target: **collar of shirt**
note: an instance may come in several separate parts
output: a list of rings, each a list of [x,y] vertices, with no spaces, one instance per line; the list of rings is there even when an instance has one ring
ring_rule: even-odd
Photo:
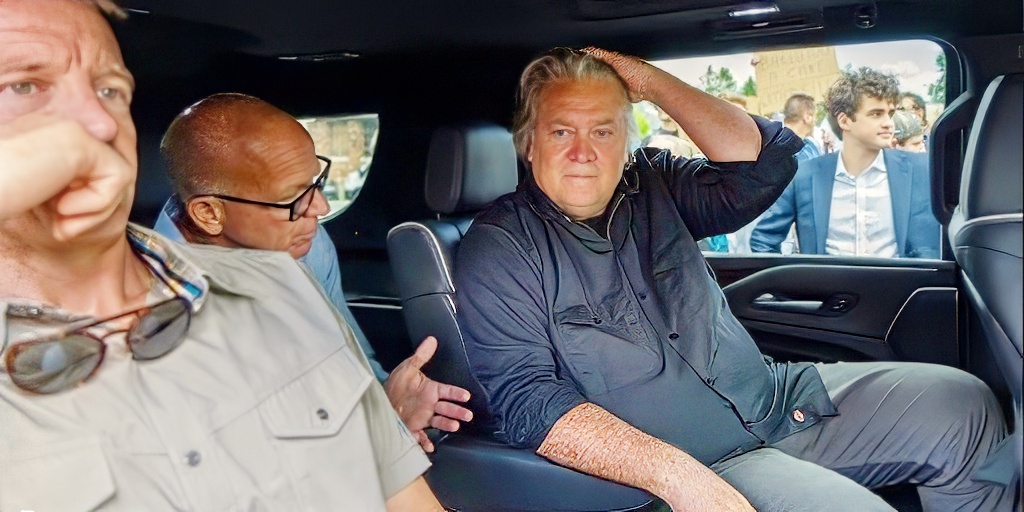
[[[608,240],[596,232],[589,226],[582,222],[575,221],[566,214],[542,191],[531,175],[523,182],[529,197],[529,206],[539,217],[550,221],[564,228],[590,250],[597,253],[606,253],[613,250],[613,239],[620,249],[625,242],[625,235],[615,228],[621,222],[615,219],[620,215],[619,210],[626,212],[624,219],[628,228],[631,210],[625,197],[625,187],[621,180],[607,208],[614,209],[611,213],[613,225],[612,234],[612,240]]]
[[[127,235],[129,243],[149,269],[160,277],[160,281],[176,295],[188,300],[194,313],[199,311],[207,298],[210,285],[204,272],[175,251],[171,244],[154,233],[132,224],[128,224]],[[91,316],[78,314],[33,300],[11,299],[0,299],[0,331],[4,336],[4,342],[0,347],[5,346],[7,341],[7,313],[9,308],[19,308],[33,311],[32,316],[43,316],[64,324],[93,318]]]
[[[329,235],[318,232],[314,238],[309,253],[297,259],[306,265],[317,277],[323,284],[324,280],[320,277],[328,272],[327,268],[332,264],[332,258],[336,258],[336,253],[333,246],[328,247],[324,237]],[[153,227],[154,231],[175,242],[183,244],[190,243],[185,240],[183,235],[176,225],[176,220],[181,213],[180,204],[176,196],[172,196],[165,203]],[[318,228],[321,232],[324,228],[322,224]]]
[[[872,172],[887,173],[887,170],[884,158],[884,151],[879,150],[874,160],[860,176],[865,176]],[[856,178],[849,174],[843,162],[843,153],[841,150],[837,160],[836,177],[839,178],[845,178],[849,180],[855,180]]]
[[[189,300],[194,312],[198,312],[205,301],[210,286],[208,280],[209,275],[195,265],[191,263],[158,234],[133,224],[128,224],[127,235],[129,243],[151,270],[165,281],[174,293]]]

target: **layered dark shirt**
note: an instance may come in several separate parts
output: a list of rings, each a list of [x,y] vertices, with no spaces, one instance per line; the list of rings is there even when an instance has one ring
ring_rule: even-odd
[[[469,365],[484,390],[497,437],[513,446],[537,449],[559,417],[583,402],[593,402],[647,433],[679,447],[707,464],[772,442],[816,423],[821,416],[837,414],[813,365],[777,363],[762,355],[745,329],[733,315],[695,240],[734,231],[750,222],[773,203],[794,175],[800,139],[777,123],[755,118],[764,142],[757,162],[720,163],[675,157],[667,151],[644,147],[635,153],[637,166],[626,172],[601,221],[584,223],[571,220],[528,178],[515,193],[501,197],[476,219],[457,252],[454,276]]]

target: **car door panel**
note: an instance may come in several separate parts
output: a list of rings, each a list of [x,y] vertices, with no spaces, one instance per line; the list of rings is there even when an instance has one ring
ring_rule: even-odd
[[[841,360],[909,360],[960,366],[957,277],[953,263],[940,261],[886,260],[869,258],[767,257],[709,257],[709,263],[718,275],[728,280],[723,289],[733,311],[765,353],[786,360],[836,361]]]

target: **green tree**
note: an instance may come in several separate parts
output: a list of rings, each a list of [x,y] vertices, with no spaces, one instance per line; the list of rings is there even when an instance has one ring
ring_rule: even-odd
[[[936,58],[936,65],[941,75],[936,80],[936,81],[928,86],[928,94],[932,103],[945,104],[946,86],[946,58],[944,53],[940,53]]]
[[[757,96],[757,87],[753,77],[749,77],[743,85],[741,91],[742,95],[750,97]]]
[[[738,87],[735,79],[729,69],[724,67],[720,68],[716,71],[713,66],[709,65],[705,74],[699,78],[703,90],[709,94],[717,96],[723,93],[732,93],[734,94],[738,92]]]

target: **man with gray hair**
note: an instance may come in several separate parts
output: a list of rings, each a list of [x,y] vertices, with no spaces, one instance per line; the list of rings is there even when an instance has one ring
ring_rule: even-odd
[[[457,253],[454,274],[468,363],[485,392],[498,439],[577,470],[644,489],[663,499],[676,511],[892,511],[885,502],[865,488],[917,482],[926,511],[995,510],[1009,505],[1013,491],[971,481],[970,475],[1006,433],[997,401],[981,381],[957,369],[910,363],[779,363],[763,356],[729,307],[694,240],[735,230],[769,207],[794,174],[800,141],[789,129],[747,114],[637,59],[593,48],[582,51],[558,49],[532,62],[521,76],[514,132],[516,147],[531,173],[516,192],[498,199],[474,220]],[[631,153],[631,101],[654,101],[679,123],[709,159],[688,159],[644,148]]]

